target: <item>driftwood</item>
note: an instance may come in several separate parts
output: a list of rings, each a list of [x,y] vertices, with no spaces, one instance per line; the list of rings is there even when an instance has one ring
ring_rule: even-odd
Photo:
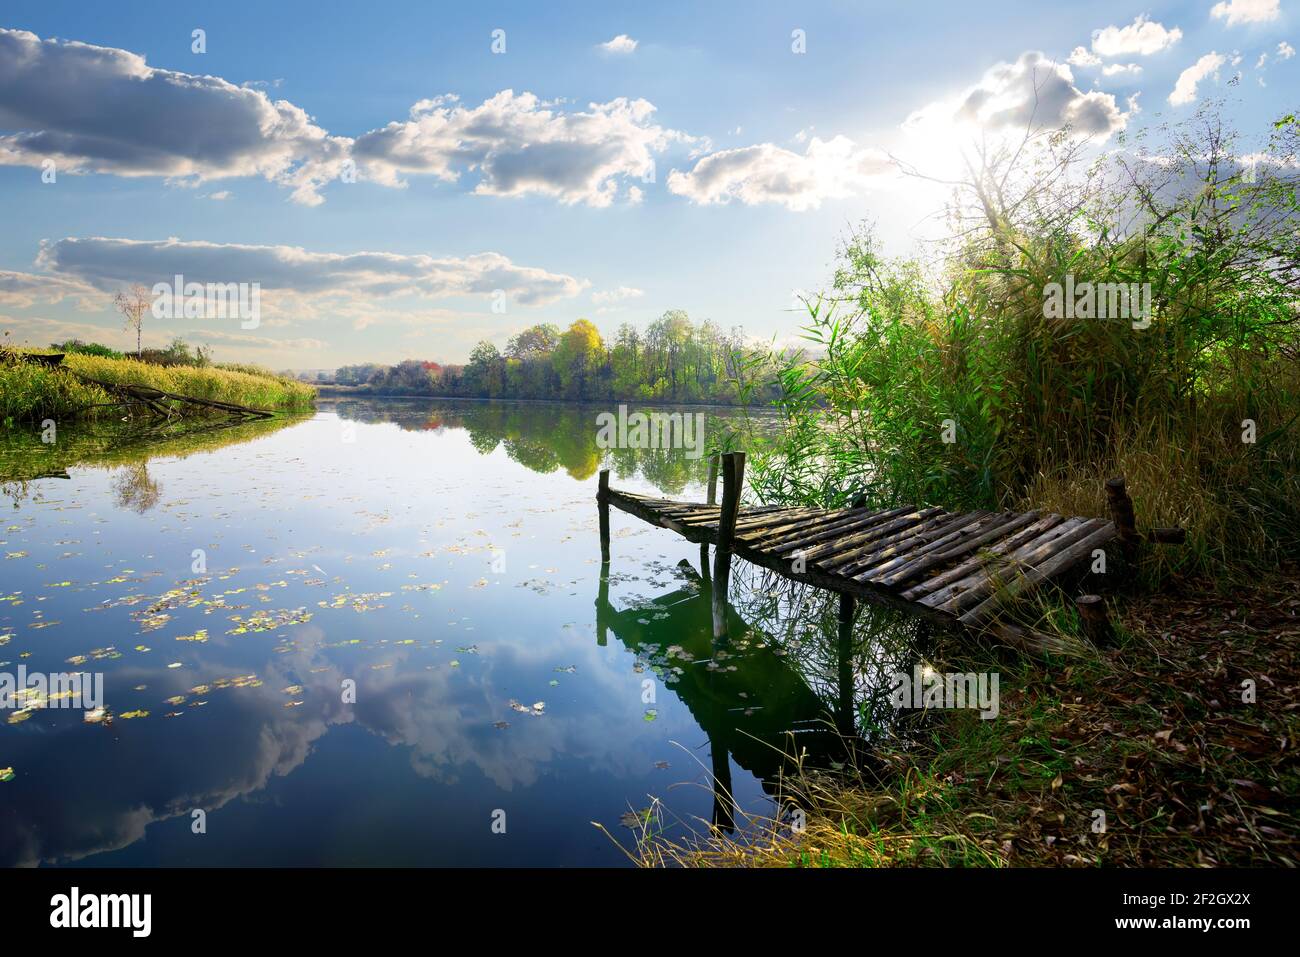
[[[273,417],[274,413],[236,404],[173,393],[142,385],[110,383],[67,370],[78,379],[97,386],[127,402],[141,403],[162,417],[171,418],[181,413],[162,405],[167,401],[176,402],[221,411],[234,416],[245,418],[265,419]]]

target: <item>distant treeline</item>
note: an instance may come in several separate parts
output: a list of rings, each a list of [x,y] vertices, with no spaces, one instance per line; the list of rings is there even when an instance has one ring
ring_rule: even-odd
[[[366,386],[374,394],[526,399],[631,400],[688,403],[748,404],[769,402],[777,393],[770,375],[761,375],[767,352],[751,349],[739,328],[727,333],[708,320],[696,326],[682,310],[667,311],[642,332],[628,322],[621,325],[612,343],[606,343],[594,325],[581,318],[564,330],[553,324],[538,324],[511,337],[504,352],[488,341],[479,342],[466,365],[447,365],[412,359],[390,366],[367,364],[341,367],[334,375],[338,385]]]

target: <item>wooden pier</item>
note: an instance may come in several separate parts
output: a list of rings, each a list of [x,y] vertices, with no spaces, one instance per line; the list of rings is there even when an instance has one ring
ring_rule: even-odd
[[[714,592],[725,602],[731,555],[842,595],[842,614],[852,615],[852,601],[859,598],[887,604],[944,624],[984,631],[1024,651],[1068,653],[1079,649],[1062,640],[997,620],[1005,604],[1025,597],[1040,585],[1086,561],[1130,559],[1140,539],[1133,523],[1133,508],[1122,479],[1111,480],[1106,487],[1113,519],[1071,517],[1045,512],[978,511],[955,513],[936,507],[906,507],[878,510],[863,507],[835,509],[739,506],[745,462],[743,451],[721,455],[722,503],[716,503],[711,473],[709,502],[682,502],[609,488],[609,471],[601,471],[598,497],[601,513],[602,561],[609,562],[609,509],[610,505],[703,545],[717,545],[714,557]],[[1088,595],[1081,609],[1090,636],[1106,634],[1103,604]],[[1178,541],[1180,530],[1155,530],[1152,541]],[[715,633],[725,634],[725,614],[715,617]]]

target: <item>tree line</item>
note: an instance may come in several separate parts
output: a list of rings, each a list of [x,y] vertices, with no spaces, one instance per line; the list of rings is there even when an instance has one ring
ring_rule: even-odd
[[[488,340],[478,342],[464,366],[409,359],[390,366],[367,364],[341,367],[335,374],[336,384],[362,386],[376,394],[588,401],[597,400],[630,400],[690,403],[751,404],[770,401],[777,394],[770,377],[756,374],[767,353],[752,349],[739,327],[726,332],[710,321],[695,324],[683,310],[669,310],[642,330],[624,322],[608,344],[590,321],[579,318],[565,330],[547,322],[529,327],[510,338],[504,352]]]

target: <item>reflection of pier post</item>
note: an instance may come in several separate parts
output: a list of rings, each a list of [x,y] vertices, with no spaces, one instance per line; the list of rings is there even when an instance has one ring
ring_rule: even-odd
[[[853,596],[841,593],[839,599],[837,655],[838,673],[838,692],[835,719],[837,730],[846,737],[855,734],[853,655],[853,626],[857,603]]]
[[[610,609],[609,600],[609,574],[610,566],[608,561],[604,561],[601,565],[596,606],[596,634],[598,645],[603,647],[607,645],[608,614]]]
[[[725,640],[727,636],[727,604],[732,553],[732,548],[744,474],[745,452],[732,452],[722,456],[723,493],[714,562],[712,601],[713,636],[715,640]]]
[[[727,748],[710,735],[709,742],[711,757],[713,785],[713,804],[712,825],[729,833],[734,832],[736,808],[733,797],[729,755]]]
[[[607,565],[610,560],[609,489],[609,469],[600,470],[597,499],[599,510],[601,555],[602,563]]]

